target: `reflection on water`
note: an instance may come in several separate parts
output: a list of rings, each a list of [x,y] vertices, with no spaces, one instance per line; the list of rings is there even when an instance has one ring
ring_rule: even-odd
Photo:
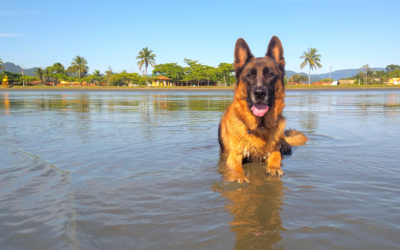
[[[310,139],[306,146],[294,148],[293,155],[283,160],[285,176],[281,178],[265,176],[263,163],[243,165],[251,184],[224,183],[227,168],[219,153],[217,128],[222,113],[233,97],[232,93],[156,93],[0,92],[0,243],[1,249],[300,249],[396,249],[400,248],[398,236],[400,221],[400,200],[398,196],[400,179],[398,145],[400,137],[400,92],[355,92],[287,92],[285,113],[288,127],[306,132]]]
[[[228,223],[231,225],[231,231],[235,233],[236,237],[236,241],[234,249],[261,249],[268,248],[279,242],[281,238],[280,231],[284,230],[280,216],[281,208],[283,204],[283,186],[280,177],[275,177],[265,176],[265,167],[263,163],[254,164],[246,164],[244,168],[251,180],[251,184],[225,183],[219,183],[213,187],[229,200],[226,208],[233,216],[233,221]],[[225,160],[220,160],[218,167],[222,175],[226,179],[229,174],[229,170],[225,164]]]
[[[26,110],[70,112],[92,113],[113,112],[117,110],[119,112],[131,112],[139,107],[143,110],[162,111],[179,111],[183,110],[204,111],[223,111],[231,101],[231,95],[217,95],[213,94],[196,96],[197,95],[161,95],[157,94],[137,95],[131,95],[99,94],[50,94],[18,94],[14,93],[10,101],[9,93],[3,91],[1,105],[2,110],[9,110],[10,108],[16,110],[22,109]]]

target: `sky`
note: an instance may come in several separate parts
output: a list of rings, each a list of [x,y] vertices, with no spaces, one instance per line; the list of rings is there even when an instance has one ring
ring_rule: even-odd
[[[58,62],[68,68],[76,55],[83,56],[88,62],[90,74],[96,69],[103,73],[110,65],[115,73],[123,70],[139,72],[136,57],[142,48],[147,47],[156,55],[156,64],[177,63],[184,66],[184,58],[196,60],[203,64],[217,67],[220,62],[232,63],[235,43],[238,38],[244,38],[256,57],[264,56],[270,39],[275,35],[282,41],[286,62],[286,70],[308,73],[308,68],[300,69],[301,56],[309,47],[316,47],[321,57],[322,68],[311,72],[316,74],[327,73],[332,65],[332,71],[343,69],[357,69],[368,63],[370,67],[385,67],[390,64],[400,64],[400,34],[399,30],[400,18],[400,0],[370,0],[259,0],[225,1],[219,0],[121,1],[104,1],[100,0],[70,1],[2,0],[0,11],[0,59],[4,62],[12,62],[25,68],[38,67],[46,67]]]

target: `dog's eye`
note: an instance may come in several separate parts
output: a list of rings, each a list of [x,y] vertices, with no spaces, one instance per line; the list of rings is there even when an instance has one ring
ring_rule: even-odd
[[[270,72],[271,73],[266,74],[269,76],[267,77],[272,77],[274,74]]]
[[[247,77],[251,79],[255,76],[252,74],[248,74]]]

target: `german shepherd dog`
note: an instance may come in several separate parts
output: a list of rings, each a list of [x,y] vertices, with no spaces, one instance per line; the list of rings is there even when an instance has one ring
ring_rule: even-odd
[[[285,62],[281,40],[275,36],[270,40],[265,57],[255,58],[245,40],[241,38],[237,40],[234,52],[234,67],[236,78],[233,102],[226,109],[219,124],[218,137],[221,150],[227,159],[226,163],[230,170],[230,178],[226,181],[249,182],[242,167],[243,160],[255,162],[260,161],[267,161],[266,173],[272,176],[284,176],[281,167],[282,154],[291,154],[291,147],[305,144],[307,137],[300,132],[293,130],[284,131],[286,122],[282,114],[285,94],[283,78],[285,74]]]

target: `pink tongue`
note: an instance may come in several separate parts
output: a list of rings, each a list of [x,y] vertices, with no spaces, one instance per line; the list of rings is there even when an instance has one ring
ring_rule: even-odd
[[[258,103],[254,104],[252,108],[251,109],[251,110],[255,116],[259,116],[260,117],[264,116],[264,114],[268,111],[269,107],[268,105],[261,103]]]

